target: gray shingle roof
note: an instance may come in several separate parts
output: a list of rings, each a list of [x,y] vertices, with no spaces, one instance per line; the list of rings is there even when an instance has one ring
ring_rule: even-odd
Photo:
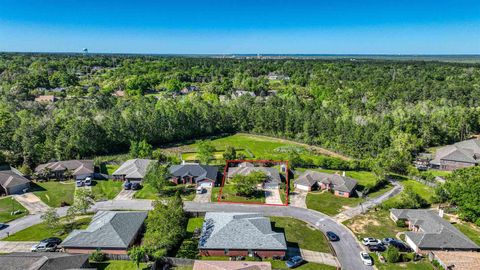
[[[141,179],[145,177],[148,167],[153,160],[154,163],[154,160],[146,159],[130,159],[132,160],[128,160],[121,165],[116,171],[111,174],[114,175],[124,175],[126,179],[127,178],[132,178]]]
[[[273,231],[269,219],[259,214],[243,213],[214,213],[210,212],[205,214],[205,221],[202,228],[202,232],[199,245],[199,249],[234,249],[275,250],[286,250],[287,248],[285,237],[283,233],[278,233]]]
[[[194,164],[184,164],[182,165],[174,165],[169,168],[170,174],[176,177],[182,177],[189,176],[194,177],[194,181],[199,181],[205,179],[217,180],[218,168],[214,166]]]
[[[67,170],[67,169],[73,171],[73,176],[94,173],[94,164],[93,160],[68,160],[64,161],[59,161],[47,163],[39,165],[34,169],[36,173],[42,172],[46,168],[52,169],[52,172],[61,172]]]
[[[417,232],[410,231],[405,233],[420,249],[452,249],[475,250],[479,250],[480,248],[473,242],[447,221],[438,215],[439,214],[435,210],[417,209],[390,209],[391,213],[398,219],[404,219],[409,221],[413,225],[417,226],[421,229]]]
[[[338,175],[340,174],[330,174],[311,170],[307,170],[301,174],[294,182],[296,184],[306,185],[311,187],[316,183],[321,183],[329,185],[332,185],[332,189],[344,192],[348,192],[351,193],[357,185],[357,181],[349,177]]]
[[[5,188],[9,188],[20,185],[23,185],[31,182],[27,178],[23,177],[23,175],[17,170],[11,167],[7,167],[2,170],[0,167],[0,185]]]
[[[88,260],[90,254],[83,254],[73,255],[65,253],[45,253],[15,252],[13,253],[7,254],[0,256],[0,265],[2,270],[18,270],[22,269],[35,270],[58,270],[77,269],[82,267]]]
[[[64,247],[68,247],[101,248],[128,248],[137,234],[147,216],[146,212],[111,211],[100,211],[96,213],[87,229],[83,230],[74,230],[60,245]]]
[[[231,167],[228,170],[228,177],[231,178],[235,176],[236,175],[247,175],[253,172],[263,172],[267,175],[269,184],[270,183],[277,184],[281,183],[281,178],[279,173],[278,170],[272,167],[253,167],[246,165],[247,166]]]
[[[436,165],[440,165],[441,160],[445,160],[477,164],[478,163],[477,159],[480,158],[480,140],[474,139],[470,139],[472,140],[467,140],[455,143],[455,144],[442,147],[436,150],[435,157],[430,163]]]

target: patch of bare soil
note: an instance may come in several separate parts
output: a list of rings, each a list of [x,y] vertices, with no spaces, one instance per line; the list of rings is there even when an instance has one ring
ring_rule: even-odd
[[[380,222],[379,221],[375,219],[371,219],[367,216],[363,216],[363,217],[356,220],[355,221],[355,222],[348,225],[352,231],[356,234],[362,234],[366,232],[366,227],[371,225],[376,226],[380,226]]]

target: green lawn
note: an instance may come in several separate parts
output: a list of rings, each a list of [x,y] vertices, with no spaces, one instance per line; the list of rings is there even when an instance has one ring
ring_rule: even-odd
[[[39,197],[43,202],[52,207],[60,207],[61,203],[65,202],[70,205],[73,204],[74,195],[75,187],[75,183],[72,181],[64,182],[52,181],[47,182],[39,183],[32,183],[32,189],[35,195]]]
[[[7,198],[0,199],[0,223],[6,223],[24,216],[28,215],[28,211],[19,203],[11,197],[7,197]],[[17,210],[21,210],[21,213],[16,215],[11,215],[12,212]]]
[[[402,232],[408,229],[397,227],[395,223],[391,220],[389,216],[390,212],[387,210],[381,210],[377,211],[371,210],[365,214],[357,216],[352,219],[345,221],[344,224],[359,238],[370,237],[379,238],[394,237],[398,232]]]
[[[108,175],[112,175],[114,171],[118,169],[120,166],[121,165],[112,164],[108,164],[104,166],[106,166],[107,173]]]
[[[391,263],[381,263],[378,259],[377,255],[374,253],[370,253],[370,254],[374,261],[374,265],[380,270],[406,270],[404,269],[413,270],[433,270],[435,269],[432,264],[425,259],[415,262]]]
[[[130,261],[114,260],[110,260],[112,261],[100,262],[101,263],[94,262],[90,262],[91,266],[95,267],[99,270],[150,270],[150,266],[148,268],[146,263],[142,263],[140,264],[140,268],[137,268],[136,264],[134,262]]]
[[[357,205],[364,200],[360,198],[356,197],[347,198],[338,196],[336,196],[332,193],[327,191],[323,192],[318,191],[314,191],[308,193],[306,200],[307,208],[315,210],[331,216],[335,215],[339,213],[346,207],[353,207]]]
[[[146,183],[144,183],[142,188],[134,194],[134,198],[139,199],[146,199],[155,200],[161,198],[170,198],[175,195],[177,191],[180,191],[182,198],[186,201],[190,201],[194,199],[195,195],[195,187],[187,187],[186,185],[166,186],[165,190],[162,194],[158,194],[156,190],[153,187]]]
[[[193,235],[194,230],[198,228],[202,228],[204,222],[204,218],[200,217],[196,217],[198,218],[189,218],[186,231],[188,232],[186,233],[192,233]]]
[[[234,202],[239,202],[244,203],[246,202],[265,203],[265,195],[263,191],[259,191],[255,197],[251,197],[249,198],[241,196],[237,196],[236,193],[234,186],[230,184],[225,184],[225,185],[222,190],[222,196],[221,200],[223,201]],[[212,196],[211,194],[212,201],[216,202],[218,197],[218,193],[220,192],[220,187],[214,187],[212,191]]]
[[[114,198],[121,191],[123,182],[122,181],[102,180],[95,180],[94,182],[93,180],[92,191],[93,193],[96,201],[103,200],[110,200]]]
[[[429,203],[432,203],[432,198],[434,194],[434,188],[427,186],[421,183],[414,180],[403,180],[399,182],[405,187],[411,187],[412,189]],[[399,200],[401,200],[401,194],[398,195],[383,202],[383,205],[388,208],[391,208],[392,205],[396,205]]]
[[[272,226],[275,231],[283,232],[286,235],[287,245],[291,246],[298,247],[309,250],[322,252],[329,253],[331,252],[326,239],[322,232],[314,228],[310,228],[305,222],[295,219],[286,217],[271,217]]]
[[[431,173],[435,176],[437,176],[444,177],[449,175],[453,172],[449,171],[435,170],[432,169],[432,170],[427,171]]]
[[[39,241],[46,238],[51,237],[58,237],[62,239],[66,238],[71,231],[63,231],[63,228],[56,229],[52,229],[48,227],[46,223],[40,223],[35,225],[34,225],[9,236],[2,240],[9,241]],[[92,217],[91,216],[87,217],[84,217],[77,220],[75,222],[73,229],[83,229],[88,227]]]

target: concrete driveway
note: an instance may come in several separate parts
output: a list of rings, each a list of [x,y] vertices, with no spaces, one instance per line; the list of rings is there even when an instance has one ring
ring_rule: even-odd
[[[201,194],[196,193],[194,200],[193,200],[194,202],[203,203],[207,203],[211,202],[212,187],[207,187],[203,189],[206,190]]]
[[[116,200],[132,200],[134,195],[136,191],[137,190],[128,190],[122,189],[118,195],[113,199]]]
[[[279,188],[266,188],[264,189],[265,195],[265,203],[268,204],[282,205],[283,203],[281,199]]]
[[[26,194],[17,195],[13,195],[13,196],[17,202],[18,202],[28,210],[30,214],[36,214],[43,213],[47,211],[49,207],[43,202],[37,196],[32,193],[24,193]]]
[[[30,249],[33,245],[38,243],[39,242],[21,241],[17,241],[19,242],[13,241],[0,241],[0,250],[2,253],[21,252],[30,252]]]
[[[294,191],[290,193],[289,201],[291,206],[303,208],[307,208],[306,203],[306,199],[308,192],[303,190],[295,189]]]
[[[309,262],[324,264],[330,265],[336,267],[340,267],[340,266],[336,258],[332,254],[314,251],[307,250],[303,249],[300,249],[300,251],[302,258]]]

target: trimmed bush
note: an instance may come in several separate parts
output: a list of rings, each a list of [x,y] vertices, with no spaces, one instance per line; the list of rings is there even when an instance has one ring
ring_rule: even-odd
[[[97,250],[93,252],[89,257],[90,260],[96,262],[102,262],[106,260],[107,259],[105,254],[99,250]]]

